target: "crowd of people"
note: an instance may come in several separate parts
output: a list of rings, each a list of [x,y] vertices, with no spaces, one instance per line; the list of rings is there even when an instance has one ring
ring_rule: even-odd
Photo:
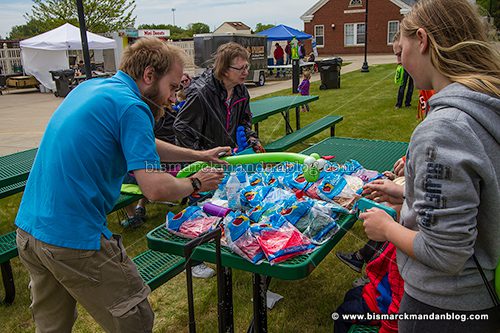
[[[193,79],[184,72],[185,55],[181,49],[154,38],[142,38],[126,49],[117,74],[111,78],[85,81],[72,91],[54,113],[48,124],[31,171],[16,219],[18,256],[29,271],[33,318],[38,332],[70,332],[77,317],[76,304],[80,303],[107,332],[152,332],[154,313],[148,301],[150,290],[140,277],[137,268],[127,255],[121,237],[108,229],[106,217],[119,195],[124,176],[138,185],[146,198],[152,201],[176,201],[194,193],[215,190],[224,176],[220,167],[201,171],[188,178],[174,178],[175,170],[162,171],[162,163],[180,163],[198,160],[220,165],[227,164],[219,158],[238,151],[237,128],[243,127],[247,143],[256,153],[264,151],[257,135],[251,128],[250,98],[244,82],[249,70],[249,53],[237,43],[223,44],[217,51],[213,67]],[[365,185],[363,195],[372,200],[388,204],[398,212],[398,221],[380,209],[371,209],[359,215],[370,242],[354,253],[337,253],[340,259],[359,272],[366,266],[366,278],[346,294],[344,301],[335,311],[339,314],[431,314],[488,315],[489,320],[356,320],[340,317],[335,323],[335,333],[346,332],[354,322],[381,325],[380,332],[499,332],[500,306],[492,287],[495,269],[500,258],[500,54],[491,39],[487,24],[467,0],[426,0],[419,0],[404,18],[394,44],[394,51],[405,71],[407,80],[421,90],[435,92],[425,105],[426,118],[415,128],[406,154],[385,177]],[[126,226],[137,227],[143,223],[146,214],[143,202],[129,208]],[[310,74],[305,72],[299,93],[308,95]],[[282,61],[289,61],[287,47],[276,54]]]

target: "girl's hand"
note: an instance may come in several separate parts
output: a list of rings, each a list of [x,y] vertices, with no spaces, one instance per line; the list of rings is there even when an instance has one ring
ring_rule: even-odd
[[[388,239],[387,231],[391,224],[395,222],[389,214],[382,210],[377,208],[372,208],[359,215],[359,219],[363,221],[363,226],[366,234],[369,239],[376,241],[387,241]]]
[[[405,168],[405,158],[401,157],[403,158],[398,159],[396,162],[393,167],[395,175],[399,177],[400,177],[404,176]]]
[[[363,190],[362,195],[376,202],[387,202],[394,205],[399,205],[403,203],[404,189],[403,185],[398,185],[391,181],[386,179],[377,179],[363,186]]]

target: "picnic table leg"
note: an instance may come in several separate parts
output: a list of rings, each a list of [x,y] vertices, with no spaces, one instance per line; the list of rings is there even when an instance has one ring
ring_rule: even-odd
[[[267,332],[267,281],[266,276],[255,273],[253,275],[253,297],[254,319],[253,317],[254,331],[256,333],[263,333]]]
[[[296,130],[299,130],[300,128],[300,107],[298,106],[295,107],[296,113]]]
[[[281,113],[285,120],[285,124],[286,134],[287,135],[293,132],[293,130],[290,124],[289,110],[286,111]]]
[[[335,135],[335,125],[333,125],[330,129],[331,138],[332,137],[336,136]]]
[[[13,275],[11,266],[10,261],[8,261],[1,264],[1,268],[2,278],[3,283],[5,292],[5,297],[3,301],[5,304],[9,305],[13,303],[15,296],[15,287]]]
[[[224,315],[224,323],[225,331],[232,333],[234,332],[233,312],[232,291],[232,269],[228,267],[224,267],[224,274],[223,278],[224,284],[224,293],[223,297],[224,301],[224,307],[223,311]]]

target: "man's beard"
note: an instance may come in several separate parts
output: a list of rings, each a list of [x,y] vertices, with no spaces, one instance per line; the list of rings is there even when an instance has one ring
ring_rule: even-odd
[[[163,101],[161,100],[159,92],[159,86],[158,82],[156,82],[142,94],[142,99],[150,108],[154,117],[155,121],[156,121],[164,115]]]

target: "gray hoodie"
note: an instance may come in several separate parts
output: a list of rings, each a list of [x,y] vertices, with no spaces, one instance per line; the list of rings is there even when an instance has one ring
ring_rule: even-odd
[[[405,195],[406,199],[401,212],[401,223],[408,228],[419,231],[414,241],[413,247],[416,259],[411,258],[399,250],[397,259],[400,272],[405,282],[405,293],[426,304],[448,310],[476,311],[493,307],[493,303],[472,258],[475,253],[489,281],[493,280],[495,268],[500,258],[500,99],[473,91],[454,82],[428,100],[431,108],[427,118],[414,130],[407,154]]]

